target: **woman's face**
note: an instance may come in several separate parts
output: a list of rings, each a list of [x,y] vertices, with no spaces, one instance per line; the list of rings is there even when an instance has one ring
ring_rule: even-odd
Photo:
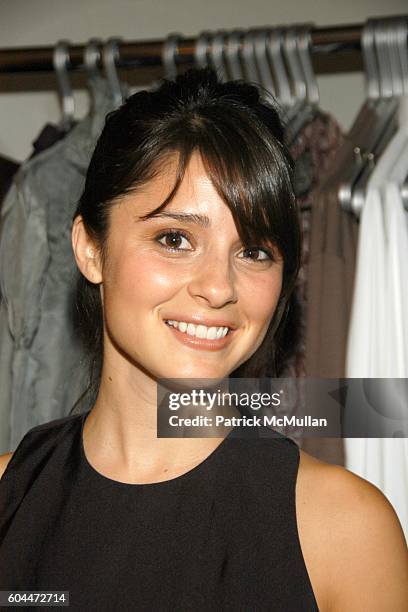
[[[156,378],[224,378],[248,359],[261,344],[272,318],[281,291],[283,262],[274,252],[271,259],[263,249],[243,250],[231,212],[217,193],[206,173],[199,155],[193,154],[179,190],[168,206],[156,217],[145,220],[137,218],[155,209],[166,197],[173,187],[175,176],[175,159],[157,176],[136,193],[127,195],[111,209],[107,262],[100,275],[105,324],[105,350],[118,368],[123,361],[141,367]],[[232,329],[225,337],[217,338],[225,332],[219,327]],[[171,215],[184,215],[186,219],[176,218]],[[176,327],[169,320],[178,322]]]

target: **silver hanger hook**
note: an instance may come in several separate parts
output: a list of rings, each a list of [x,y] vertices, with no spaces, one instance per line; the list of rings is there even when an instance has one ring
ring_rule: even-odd
[[[122,88],[118,73],[116,64],[120,57],[119,46],[121,39],[118,37],[111,37],[106,42],[103,48],[102,54],[103,58],[103,62],[107,79],[112,91],[113,101],[115,106],[120,106],[123,102],[123,95]]]
[[[176,57],[178,50],[178,45],[182,35],[178,33],[172,33],[167,36],[163,43],[162,50],[162,63],[164,70],[165,78],[173,80],[177,77],[177,70]]]
[[[393,96],[392,68],[391,69],[390,50],[388,28],[385,19],[377,19],[374,25],[374,42],[378,61],[379,75],[380,94],[382,98],[389,98]]]
[[[283,58],[283,39],[284,29],[279,27],[270,29],[267,38],[267,51],[275,78],[277,96],[281,104],[285,106],[292,106],[294,103],[294,98],[292,95],[288,76]]]
[[[84,50],[83,61],[88,79],[88,85],[90,92],[91,108],[97,104],[96,84],[94,80],[100,75],[100,71],[98,64],[102,56],[101,50],[103,46],[102,40],[97,38],[91,38],[86,45]]]
[[[255,56],[254,35],[254,31],[251,29],[244,34],[243,39],[243,43],[241,49],[241,55],[243,62],[244,67],[246,74],[246,80],[252,83],[259,83],[260,79],[256,63]]]
[[[312,62],[311,53],[312,40],[311,35],[311,29],[313,25],[306,25],[298,27],[297,36],[297,46],[300,62],[302,67],[305,80],[308,103],[312,104],[319,104],[319,92],[318,85]]]
[[[363,59],[365,70],[367,95],[369,99],[378,99],[380,96],[379,75],[378,66],[374,42],[374,22],[372,19],[368,19],[363,27],[361,37],[361,44]]]
[[[404,54],[405,56],[405,63],[407,63],[408,49],[406,42],[407,30],[407,19],[400,17],[390,17],[387,21],[388,29],[390,58],[391,66],[391,75],[393,92],[393,96],[398,97],[403,95],[406,91],[405,83],[406,77],[406,64],[404,67]],[[405,33],[405,45],[401,45],[401,44]],[[405,54],[402,52],[405,46]]]
[[[98,64],[101,60],[102,55],[101,51],[103,44],[102,40],[98,38],[91,38],[86,45],[84,51],[84,64],[88,77],[91,78],[97,76],[100,72]]]
[[[205,68],[208,64],[208,51],[211,39],[211,32],[207,31],[203,31],[197,36],[194,51],[195,65],[199,68]]]
[[[240,53],[241,39],[243,34],[243,30],[238,29],[231,31],[227,37],[227,42],[225,50],[225,55],[227,63],[230,76],[231,80],[241,80],[244,78],[241,65],[240,58]]]
[[[69,51],[69,41],[65,40],[59,40],[54,48],[53,55],[53,65],[60,90],[62,110],[62,115],[61,126],[65,129],[69,129],[74,121],[75,105],[75,101],[68,74],[68,68],[70,64]]]
[[[275,95],[275,86],[273,80],[270,66],[267,55],[267,42],[268,30],[264,28],[254,29],[254,46],[255,56],[262,86],[271,94]]]
[[[217,30],[212,36],[210,40],[209,50],[209,54],[213,68],[215,69],[220,80],[223,81],[227,80],[227,76],[225,63],[224,58],[224,50],[225,40],[227,33],[225,30]]]
[[[408,95],[408,19],[405,17],[398,18],[397,35],[397,45],[399,57],[401,73],[402,83],[402,87],[403,95]]]
[[[393,96],[396,97],[403,95],[404,91],[404,84],[403,67],[401,63],[399,38],[401,30],[401,18],[397,17],[391,17],[387,22],[390,61]]]
[[[296,102],[297,101],[305,101],[307,96],[306,85],[303,72],[298,53],[297,42],[297,32],[294,27],[290,27],[285,32],[283,44],[283,51],[289,67]]]

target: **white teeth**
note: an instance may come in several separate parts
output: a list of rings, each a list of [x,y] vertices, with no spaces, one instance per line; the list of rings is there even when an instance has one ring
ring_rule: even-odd
[[[187,334],[193,336],[195,335],[195,325],[190,323],[187,326]]]
[[[200,338],[207,339],[219,339],[226,336],[228,332],[229,327],[208,327],[204,325],[195,325],[191,323],[181,322],[174,320],[168,320],[167,322],[184,333],[187,332],[188,335],[193,336]]]
[[[196,337],[201,338],[206,338],[207,336],[207,328],[203,325],[198,325],[196,328],[195,333]]]
[[[210,327],[206,333],[207,340],[208,339],[216,339],[217,337],[217,328],[215,327]]]

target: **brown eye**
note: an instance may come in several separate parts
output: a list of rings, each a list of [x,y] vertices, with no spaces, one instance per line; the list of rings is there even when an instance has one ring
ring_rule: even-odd
[[[252,261],[257,262],[272,260],[273,259],[272,255],[270,251],[266,249],[262,249],[258,247],[251,247],[244,250],[243,253],[249,253],[249,257]]]
[[[180,248],[180,243],[183,239],[188,242],[188,238],[183,232],[176,230],[178,231],[170,231],[162,232],[156,239],[160,245],[168,250],[173,251],[179,251],[188,250],[190,249]]]

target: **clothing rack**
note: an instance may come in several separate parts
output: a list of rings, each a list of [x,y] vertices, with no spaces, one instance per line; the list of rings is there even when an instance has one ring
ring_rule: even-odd
[[[311,24],[311,54],[314,71],[316,75],[359,72],[364,70],[360,41],[364,23],[316,27]],[[41,46],[43,47],[0,48],[0,91],[9,92],[18,91],[55,89],[55,76],[53,64],[53,46]],[[162,51],[166,39],[119,42],[117,66],[121,74],[127,71],[126,78],[129,85],[145,84],[150,80],[162,76]],[[73,87],[86,87],[86,72],[83,59],[86,45],[69,45],[69,63],[68,68]],[[184,37],[180,35],[174,57],[177,67],[183,69],[194,66],[194,51],[197,38]],[[273,24],[253,28],[258,29],[290,26]],[[401,17],[408,19],[408,14]],[[101,59],[98,64],[101,68]]]
[[[122,72],[127,70],[126,81],[130,86],[145,83],[163,74],[163,52],[170,37],[176,39],[173,46],[172,59],[178,71],[195,65],[195,49],[199,37],[188,38],[178,34],[173,34],[166,38],[158,40],[124,41],[119,38],[115,38],[116,52],[115,65],[122,77]],[[361,41],[364,24],[361,23],[319,27],[314,27],[310,23],[310,54],[315,74],[329,74],[359,72],[364,70]],[[0,91],[18,91],[55,89],[54,46],[43,47],[0,48]],[[65,67],[70,73],[71,85],[75,88],[88,86],[84,56],[87,45],[68,45],[68,61]],[[295,27],[300,24],[292,25],[268,25],[235,30],[243,34],[252,31]],[[408,189],[408,180],[404,183],[402,194],[407,207],[406,196]],[[103,68],[101,53],[94,63],[94,67]],[[393,20],[395,16],[381,16],[381,21]],[[242,36],[239,45],[243,52],[245,43]],[[408,15],[399,15],[399,19],[408,20]],[[232,31],[217,30],[228,35]],[[217,32],[205,32],[211,35]]]
[[[315,74],[327,74],[347,72],[358,72],[363,70],[363,65],[360,42],[363,24],[350,24],[311,28],[311,53]],[[34,74],[37,82],[26,80],[29,89],[47,89],[54,86],[54,81],[50,82],[43,79],[38,82],[38,78],[47,74],[53,76],[53,46],[39,47],[9,48],[0,49],[0,88],[8,90],[28,89],[23,83],[24,75]],[[122,41],[119,45],[117,67],[121,70],[133,70],[138,67],[149,71],[162,70],[162,52],[165,39],[160,40]],[[185,38],[181,36],[176,49],[175,60],[177,66],[185,69],[194,65],[194,49],[197,38]],[[69,49],[70,64],[68,68],[73,74],[86,72],[83,60],[85,45],[71,45]],[[18,81],[12,79],[18,75]]]

